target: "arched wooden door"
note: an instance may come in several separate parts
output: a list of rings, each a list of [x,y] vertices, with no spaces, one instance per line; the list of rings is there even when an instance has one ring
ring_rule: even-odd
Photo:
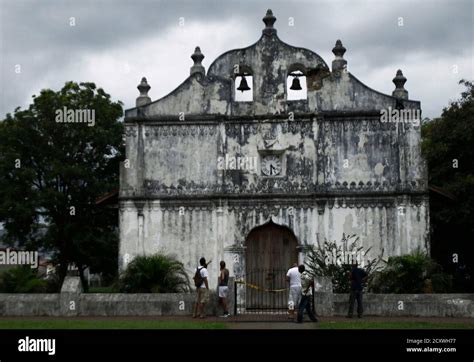
[[[287,287],[286,278],[286,271],[298,261],[297,240],[294,234],[289,228],[278,225],[271,221],[252,230],[249,234],[246,240],[245,262],[246,264],[246,282],[261,288],[257,289],[251,287],[247,287],[246,294],[246,303],[247,309],[287,309],[287,292],[275,292],[263,291],[261,289],[273,290],[279,290]]]

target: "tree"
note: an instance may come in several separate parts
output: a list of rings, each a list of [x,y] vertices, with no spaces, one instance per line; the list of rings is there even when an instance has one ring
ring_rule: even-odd
[[[466,87],[459,100],[451,102],[448,107],[444,108],[441,117],[424,124],[422,128],[422,149],[428,163],[429,175],[429,184],[446,190],[456,197],[456,201],[448,204],[445,200],[430,199],[431,234],[432,256],[443,265],[446,270],[456,274],[459,288],[473,290],[474,250],[472,239],[474,232],[474,164],[474,84],[469,81],[461,80],[460,83]]]
[[[42,90],[39,96],[33,96],[33,103],[25,110],[15,109],[14,114],[7,114],[6,119],[0,123],[0,219],[6,231],[3,242],[13,246],[20,246],[35,250],[41,249],[53,251],[58,264],[61,280],[66,275],[68,263],[73,263],[77,265],[85,287],[83,269],[88,266],[109,274],[117,269],[117,255],[118,245],[116,228],[117,222],[116,212],[96,207],[95,202],[98,196],[118,187],[118,172],[123,153],[122,124],[118,120],[123,115],[122,102],[113,102],[109,95],[92,83],[81,83],[67,82],[60,91]],[[75,110],[84,110],[94,117],[94,122],[82,122]],[[64,112],[62,120],[60,111]]]

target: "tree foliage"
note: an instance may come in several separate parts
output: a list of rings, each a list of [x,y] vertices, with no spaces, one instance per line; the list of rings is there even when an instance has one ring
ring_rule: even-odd
[[[104,273],[114,273],[117,268],[117,213],[97,207],[95,203],[97,197],[118,187],[119,162],[123,156],[122,123],[118,122],[123,113],[121,102],[113,102],[110,96],[93,83],[81,83],[67,82],[60,91],[42,90],[38,96],[33,96],[33,103],[25,110],[18,108],[0,123],[0,219],[6,231],[3,242],[13,246],[52,251],[60,267],[61,275],[65,275],[68,263],[75,263],[81,270],[87,266]],[[56,110],[64,108],[95,110],[95,125],[91,127],[86,123],[56,123]]]
[[[469,81],[459,81],[465,88],[459,99],[452,102],[443,111],[441,117],[423,124],[422,131],[423,142],[422,150],[428,164],[430,186],[439,187],[455,196],[457,200],[451,201],[445,197],[434,195],[430,200],[431,242],[432,256],[442,264],[446,270],[454,274],[460,291],[474,291],[474,250],[472,239],[474,231],[474,160],[474,84]]]

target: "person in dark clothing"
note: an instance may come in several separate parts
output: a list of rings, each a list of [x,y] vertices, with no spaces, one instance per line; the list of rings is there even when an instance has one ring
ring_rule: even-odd
[[[303,323],[303,315],[305,310],[308,312],[309,317],[312,322],[318,322],[318,321],[313,312],[311,306],[310,299],[312,295],[312,288],[314,284],[313,278],[307,273],[305,271],[305,265],[301,265],[297,268],[301,276],[301,286],[302,284],[301,293],[301,297],[298,309],[297,319],[297,323]]]
[[[351,271],[350,276],[351,286],[349,302],[349,309],[347,317],[352,318],[353,317],[354,305],[355,301],[357,301],[357,313],[359,318],[362,318],[363,312],[363,304],[362,300],[363,288],[363,284],[367,278],[367,273],[362,269],[358,268],[357,262],[353,262]]]

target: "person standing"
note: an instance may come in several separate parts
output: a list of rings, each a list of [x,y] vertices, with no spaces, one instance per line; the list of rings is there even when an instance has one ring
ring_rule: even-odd
[[[227,303],[228,293],[228,289],[229,271],[226,267],[225,261],[221,261],[220,264],[220,273],[218,279],[218,291],[220,304],[222,305],[224,312],[223,317],[228,317],[229,315]]]
[[[202,318],[204,318],[204,308],[209,299],[209,289],[208,278],[209,274],[208,273],[206,260],[203,256],[199,261],[200,265],[197,269],[194,278],[195,285],[197,289],[197,298],[196,303],[194,307],[193,314],[193,318],[197,318],[198,314]]]
[[[304,311],[306,310],[311,321],[314,322],[318,322],[318,321],[312,310],[311,306],[310,299],[312,295],[312,288],[314,285],[314,281],[312,277],[305,271],[305,266],[301,264],[298,268],[301,276],[301,281],[302,293],[301,300],[299,304],[297,318],[297,323],[302,323],[303,319]]]
[[[300,273],[298,269],[297,263],[295,263],[292,268],[289,269],[287,273],[287,281],[289,284],[288,312],[290,319],[294,317],[295,307],[296,309],[299,305],[301,297],[301,282]]]
[[[367,273],[362,269],[358,268],[358,264],[356,260],[352,263],[352,267],[350,275],[351,286],[349,302],[349,309],[348,313],[347,318],[352,318],[353,314],[355,301],[357,300],[357,313],[359,318],[362,318],[363,312],[363,303],[362,299],[363,289],[363,284],[367,278]]]

